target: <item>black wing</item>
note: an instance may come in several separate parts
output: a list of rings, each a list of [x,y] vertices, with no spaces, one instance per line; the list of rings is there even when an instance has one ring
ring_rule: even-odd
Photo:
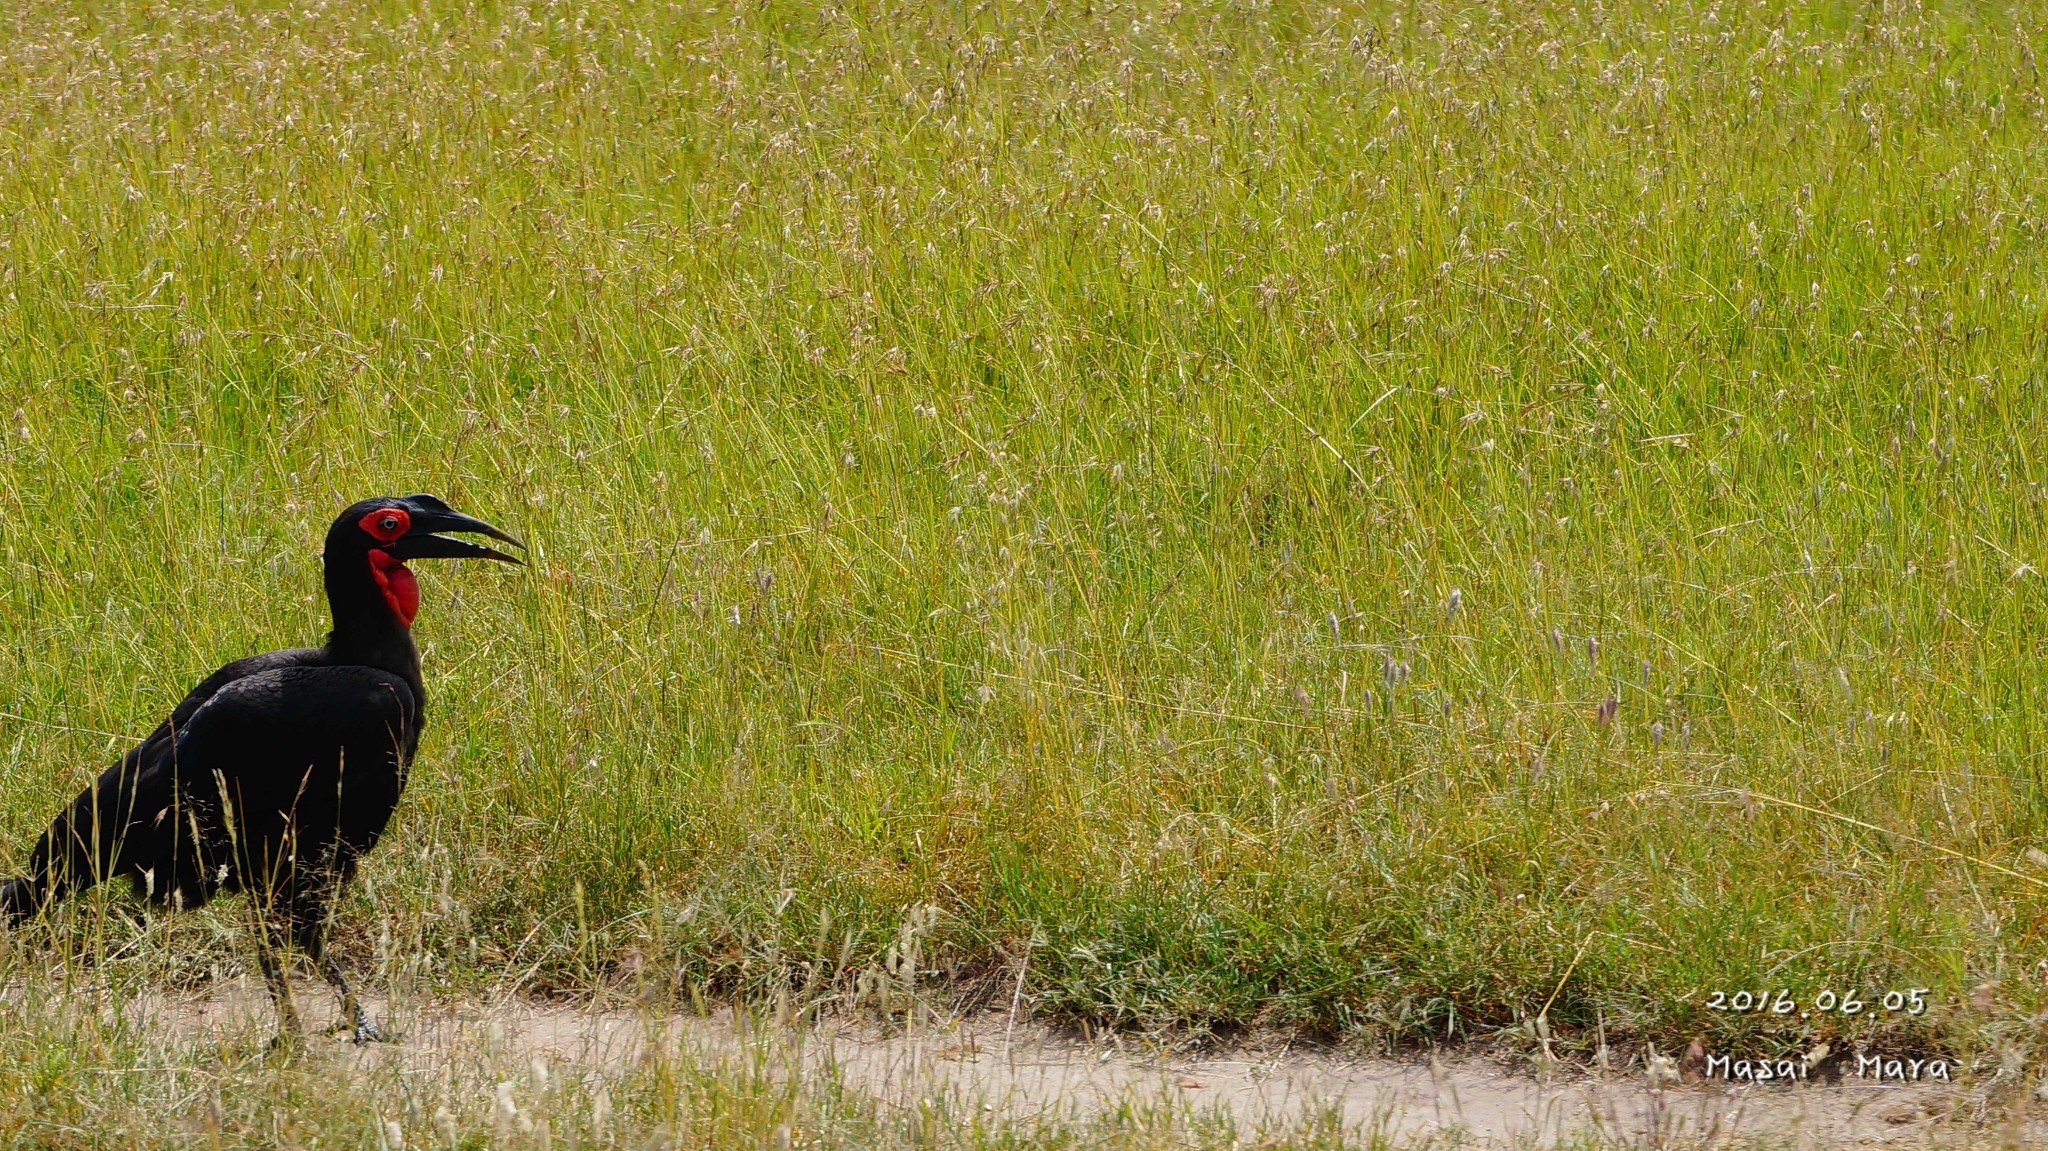
[[[185,807],[179,838],[189,835],[203,870],[196,878],[207,887],[249,888],[296,900],[293,890],[323,891],[352,872],[355,860],[376,844],[400,798],[421,728],[415,693],[402,678],[367,666],[281,668],[243,677],[220,689],[179,731],[169,762]]]
[[[254,674],[311,663],[324,655],[317,649],[292,649],[261,654],[228,663],[195,686],[151,735],[108,768],[55,819],[33,849],[27,877],[0,885],[0,914],[17,919],[68,893],[126,873],[152,889],[156,862],[175,855],[174,828],[170,817],[177,798],[174,774],[169,770],[177,733],[225,686]]]

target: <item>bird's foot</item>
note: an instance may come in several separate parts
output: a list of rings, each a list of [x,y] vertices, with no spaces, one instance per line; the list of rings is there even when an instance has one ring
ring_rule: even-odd
[[[353,1024],[343,1021],[337,1021],[329,1029],[330,1034],[347,1034],[351,1042],[359,1045],[382,1042],[387,1038],[381,1027],[366,1015],[358,1015]]]

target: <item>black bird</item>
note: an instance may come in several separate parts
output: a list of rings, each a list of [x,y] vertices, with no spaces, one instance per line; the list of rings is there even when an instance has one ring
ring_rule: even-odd
[[[0,914],[17,923],[70,893],[125,875],[151,905],[194,908],[222,892],[247,891],[255,905],[260,962],[279,1014],[281,1039],[297,1034],[298,1024],[281,957],[303,952],[335,988],[358,1043],[381,1038],[323,944],[332,900],[382,834],[404,788],[421,733],[424,701],[419,655],[410,630],[420,599],[417,581],[404,562],[420,558],[479,558],[518,563],[511,555],[435,532],[477,533],[523,548],[513,537],[428,495],[364,500],[343,511],[328,531],[322,560],[333,628],[324,646],[271,652],[231,662],[200,682],[149,737],[106,771],[59,815],[33,848],[28,876],[0,883]]]

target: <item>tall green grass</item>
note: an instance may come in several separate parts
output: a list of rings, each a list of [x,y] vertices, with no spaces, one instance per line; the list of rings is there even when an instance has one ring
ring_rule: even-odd
[[[218,662],[319,636],[317,543],[328,516],[360,495],[429,490],[532,541],[530,572],[433,568],[419,627],[433,709],[411,793],[343,926],[357,953],[420,964],[437,978],[579,988],[635,963],[708,994],[797,991],[830,1005],[938,983],[1078,1021],[1198,1034],[1264,1025],[1392,1043],[1480,1038],[1789,1044],[1848,1030],[1899,1044],[1971,1041],[2044,998],[2044,800],[2044,105],[2035,14],[1962,4],[713,3],[20,5],[0,29],[0,832],[23,847],[52,809]],[[1936,989],[1929,1018],[1763,1019],[1707,1011],[1712,989]]]

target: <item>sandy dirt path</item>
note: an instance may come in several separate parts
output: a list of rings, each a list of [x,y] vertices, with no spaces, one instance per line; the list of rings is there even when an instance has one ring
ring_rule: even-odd
[[[1727,1146],[1948,1148],[2048,1147],[2048,1123],[2032,1117],[2015,1128],[1985,1090],[1961,1084],[1881,1084],[1848,1077],[1837,1084],[1741,1085],[1689,1083],[1653,1088],[1641,1072],[1595,1076],[1578,1070],[1531,1077],[1476,1058],[1360,1059],[1290,1048],[1193,1055],[1160,1054],[1126,1043],[1085,1042],[995,1014],[892,1027],[833,1021],[797,1028],[772,1026],[724,1011],[708,1016],[656,1016],[613,1008],[580,1008],[511,1000],[371,1005],[389,1018],[392,1041],[361,1048],[331,1041],[360,1065],[438,1066],[452,1060],[531,1062],[601,1074],[624,1072],[653,1053],[682,1054],[711,1063],[745,1058],[808,1074],[836,1074],[845,1085],[889,1107],[915,1108],[935,1101],[1024,1121],[1040,1118],[1081,1119],[1118,1107],[1166,1107],[1228,1115],[1247,1132],[1300,1120],[1310,1112],[1334,1112],[1352,1130],[1471,1146],[1548,1146],[1590,1136],[1632,1147]],[[259,986],[226,984],[190,998],[154,1000],[140,1009],[192,1039],[271,1026],[270,1008]],[[322,989],[307,985],[299,997],[310,1024],[326,1019]]]

